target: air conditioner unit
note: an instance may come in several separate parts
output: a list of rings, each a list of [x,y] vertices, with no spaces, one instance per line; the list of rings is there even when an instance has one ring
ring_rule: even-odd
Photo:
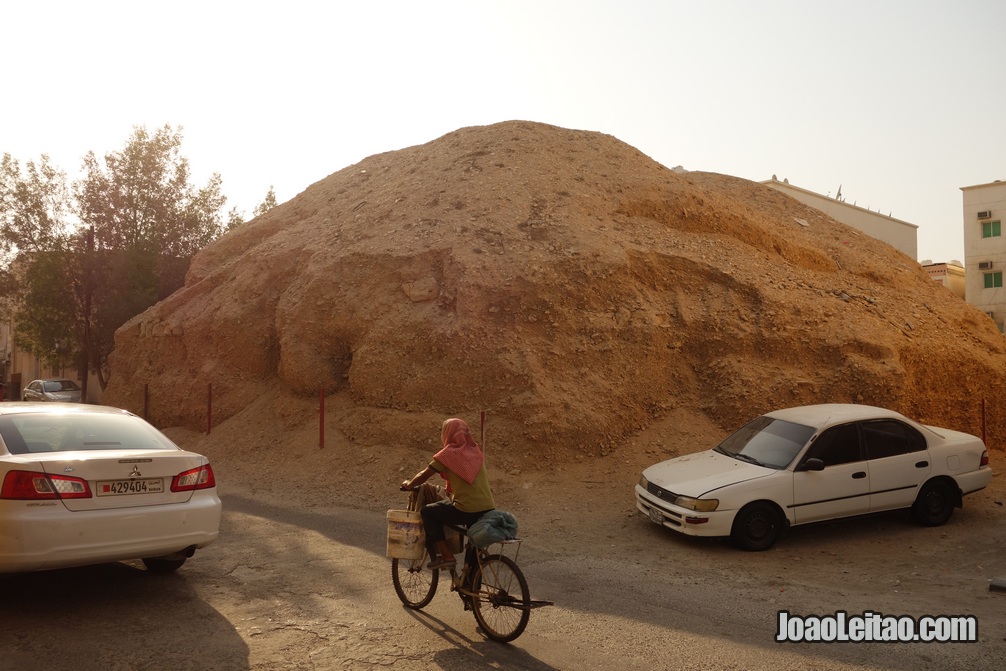
[[[993,265],[993,262],[989,261],[982,261],[984,262],[979,262],[979,269],[984,270],[988,270],[992,269]]]
[[[977,218],[980,219],[986,219],[991,218],[993,212],[989,211],[979,211],[977,214]]]

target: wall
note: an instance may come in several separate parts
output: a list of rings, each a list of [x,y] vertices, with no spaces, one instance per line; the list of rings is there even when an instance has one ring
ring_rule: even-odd
[[[914,260],[917,260],[917,234],[918,226],[833,198],[815,193],[790,184],[786,181],[780,181],[774,177],[759,183],[782,192],[798,201],[821,211],[842,223],[853,227],[894,247]]]

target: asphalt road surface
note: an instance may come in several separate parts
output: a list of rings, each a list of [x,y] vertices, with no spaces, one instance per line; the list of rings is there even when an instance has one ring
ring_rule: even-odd
[[[689,669],[997,669],[1006,655],[1006,597],[989,596],[986,575],[959,585],[960,601],[937,603],[921,589],[899,591],[885,583],[873,592],[858,568],[835,559],[836,570],[847,576],[816,582],[787,580],[785,564],[823,555],[816,547],[841,547],[831,531],[803,533],[778,553],[741,553],[723,545],[690,545],[641,519],[628,521],[642,551],[629,561],[612,542],[592,543],[578,552],[556,551],[545,536],[526,537],[520,559],[534,598],[554,601],[556,605],[535,610],[525,634],[508,646],[490,641],[480,635],[473,617],[443,582],[433,602],[420,613],[403,608],[394,593],[386,551],[384,511],[284,507],[226,495],[222,539],[193,558],[174,575],[149,575],[138,561],[23,575],[0,576],[0,670],[80,670],[375,669],[468,671],[480,669],[576,670]],[[869,608],[895,615],[969,612],[980,622],[978,643],[780,643],[775,640],[779,610],[824,615],[843,608],[854,614]],[[856,542],[877,543],[906,526],[896,515]]]

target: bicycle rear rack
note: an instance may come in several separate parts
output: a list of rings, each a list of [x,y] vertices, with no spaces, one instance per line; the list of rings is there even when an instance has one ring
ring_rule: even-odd
[[[476,551],[484,555],[498,554],[507,557],[516,563],[520,550],[522,538],[514,538],[495,542],[484,548],[475,548]],[[532,610],[537,608],[554,605],[553,601],[532,599],[526,605],[512,606],[516,608]],[[467,528],[455,525],[447,524],[445,526],[453,529],[465,536],[464,540],[467,553],[467,546],[472,545],[466,534]],[[459,589],[452,585],[451,590],[469,597],[474,595],[465,592],[463,586]],[[498,551],[492,551],[496,546],[500,546]],[[512,556],[509,550],[513,549]],[[466,610],[469,607],[466,602]]]
[[[485,554],[497,554],[508,557],[516,563],[520,550],[522,539],[518,538],[494,542],[485,548],[478,549]],[[532,610],[541,607],[554,605],[554,602],[545,600],[532,599],[525,605],[511,605],[515,608]],[[499,546],[499,551],[495,552],[491,551],[495,546]],[[509,553],[510,548],[513,548],[512,557]]]

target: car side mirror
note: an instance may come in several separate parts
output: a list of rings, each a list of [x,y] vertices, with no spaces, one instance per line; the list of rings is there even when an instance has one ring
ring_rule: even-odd
[[[824,462],[818,458],[809,458],[800,465],[797,470],[800,471],[822,471],[825,467]]]

